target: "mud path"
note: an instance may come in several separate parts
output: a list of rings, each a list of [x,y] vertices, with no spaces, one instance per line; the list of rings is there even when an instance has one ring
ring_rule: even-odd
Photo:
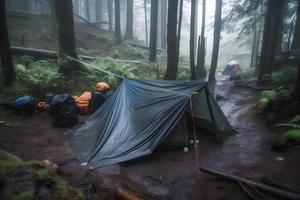
[[[40,160],[49,159],[61,164],[62,176],[75,186],[79,186],[86,182],[94,180],[103,187],[112,188],[121,186],[142,194],[150,199],[190,199],[197,200],[202,199],[206,200],[225,199],[249,199],[237,185],[199,172],[195,157],[194,149],[187,153],[180,151],[157,151],[149,156],[120,164],[92,170],[88,172],[82,168],[77,161],[72,160],[73,156],[69,146],[66,130],[52,127],[48,113],[40,113],[30,117],[24,117],[18,116],[5,109],[0,108],[0,120],[4,120],[6,124],[0,124],[0,148],[5,149],[20,156],[25,160],[34,159]],[[199,135],[200,143],[199,147],[200,165],[249,178],[253,180],[259,180],[262,176],[277,177],[286,183],[300,185],[300,161],[299,157],[300,149],[295,148],[283,153],[277,153],[270,150],[271,143],[276,136],[264,123],[254,107],[258,97],[258,93],[249,89],[235,87],[232,82],[221,78],[217,85],[216,93],[220,96],[219,103],[232,125],[237,129],[239,133],[227,137],[222,145],[218,144],[208,135]]]

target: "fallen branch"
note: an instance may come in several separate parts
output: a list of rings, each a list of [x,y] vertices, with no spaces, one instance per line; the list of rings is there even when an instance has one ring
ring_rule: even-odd
[[[131,46],[140,48],[144,49],[149,50],[149,46],[139,44],[131,43],[130,44]],[[157,48],[157,51],[164,52],[166,52],[166,50],[164,49]]]
[[[37,59],[56,59],[58,58],[58,54],[57,51],[48,50],[40,49],[27,48],[19,47],[11,47],[11,51],[13,55],[21,56],[26,55],[32,56]],[[82,59],[86,60],[90,60],[94,59],[94,57],[85,55],[79,55]]]
[[[117,62],[130,63],[134,64],[149,65],[150,63],[150,62],[138,60],[124,60],[120,59],[106,58],[96,58],[98,59],[106,61],[113,61]]]
[[[222,172],[210,169],[203,167],[199,167],[200,171],[216,176],[229,180],[239,183],[239,182],[254,186],[255,187],[269,193],[280,197],[285,199],[300,200],[300,194],[298,194],[288,191],[272,187],[253,181],[240,177],[232,175],[227,174]]]

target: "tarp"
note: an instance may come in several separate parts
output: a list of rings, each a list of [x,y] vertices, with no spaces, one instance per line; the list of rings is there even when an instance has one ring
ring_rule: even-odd
[[[79,160],[92,168],[118,163],[146,155],[151,153],[167,136],[181,119],[189,104],[189,99],[193,92],[200,92],[206,87],[207,83],[202,83],[191,81],[178,81],[138,80],[124,79],[122,83],[116,91],[80,128],[72,132],[72,147]]]

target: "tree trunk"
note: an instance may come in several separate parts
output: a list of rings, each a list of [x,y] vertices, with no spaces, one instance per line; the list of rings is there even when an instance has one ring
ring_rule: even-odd
[[[50,1],[49,3],[50,9],[50,17],[49,15],[50,21],[50,34],[52,37],[57,33],[56,26],[56,20],[55,20],[56,18],[54,1]]]
[[[115,0],[115,37],[118,42],[122,41],[121,40],[121,26],[120,22],[121,24],[120,19],[120,0]]]
[[[99,26],[99,28],[102,28],[103,14],[102,9],[103,11],[102,6],[103,5],[102,2],[103,4],[102,0],[95,0],[95,7],[96,7],[95,11],[96,21],[98,22]]]
[[[1,0],[0,3],[0,51],[1,60],[3,72],[3,85],[7,86],[8,85],[12,84],[15,79],[15,72],[13,63],[12,58],[10,46],[8,33],[7,26],[6,17],[5,0]]]
[[[90,11],[89,0],[87,0],[85,1],[86,5],[86,18],[90,23]]]
[[[127,8],[126,25],[126,35],[127,39],[132,39],[133,37],[133,0],[127,0]]]
[[[161,15],[160,13],[161,17],[161,47],[162,49],[166,49],[167,39],[166,40],[167,35],[166,32],[167,28],[166,30],[167,18],[167,0],[160,0],[161,4]]]
[[[198,54],[196,70],[196,79],[198,80],[202,80],[202,81],[206,78],[205,61],[205,35],[204,37],[205,29],[205,22],[206,4],[206,0],[203,0],[202,11],[202,25],[201,29],[200,44],[198,51],[199,52]]]
[[[113,29],[113,7],[112,2],[113,4],[112,0],[107,0],[107,4],[108,16],[108,26],[110,31],[114,30]]]
[[[198,0],[191,0],[191,10],[190,27],[190,66],[191,76],[191,80],[195,80],[196,79],[195,74],[195,21],[196,15],[195,17],[196,11],[196,1]]]
[[[59,52],[59,60],[63,62],[59,65],[59,71],[64,73],[66,74],[71,70],[79,70],[81,66],[77,63],[73,63],[65,64],[64,62],[65,58],[65,54],[78,60],[78,56],[76,50],[75,39],[74,26],[73,13],[72,0],[55,0],[55,9],[57,26],[58,30]]]
[[[258,78],[259,81],[262,80],[265,75],[266,75],[270,76],[273,70],[273,66],[275,58],[275,53],[277,42],[279,32],[280,23],[277,23],[281,21],[282,21],[283,13],[282,14],[283,1],[273,0],[269,0],[267,3],[267,13],[265,19],[263,38],[263,42],[262,47],[260,64]]]
[[[178,63],[175,58],[176,58],[177,50],[177,27],[178,7],[178,0],[168,0],[168,5],[169,5],[168,10],[168,14],[167,35],[167,69],[164,78],[166,80],[176,80],[178,68]]]
[[[154,62],[156,61],[156,57],[157,39],[157,26],[158,8],[158,0],[151,0],[151,12],[150,35],[150,44],[149,49],[150,47],[149,56],[149,60],[150,62]]]
[[[251,55],[250,68],[254,67],[255,63],[256,50],[257,40],[257,29],[256,25],[257,21],[256,11],[254,9],[253,14],[254,18],[252,26],[253,34],[252,49]]]
[[[180,46],[181,30],[182,21],[183,9],[183,0],[180,0],[179,11],[179,20],[178,24],[177,39],[177,48],[176,61],[179,65],[180,50]]]
[[[298,71],[296,80],[294,88],[294,96],[296,100],[300,101],[300,64],[298,64]]]
[[[146,44],[148,44],[148,23],[147,8],[147,0],[144,0],[144,10],[145,16],[144,14],[145,26],[145,30]]]
[[[292,50],[300,49],[300,36],[299,38],[300,34],[300,2],[298,1],[297,9],[296,20],[294,31],[293,37],[292,46],[291,45]]]
[[[216,0],[215,20],[214,25],[214,34],[213,47],[211,64],[210,68],[209,79],[208,78],[209,83],[211,83],[215,81],[215,74],[217,66],[218,61],[219,49],[220,40],[221,28],[222,10],[222,0]]]

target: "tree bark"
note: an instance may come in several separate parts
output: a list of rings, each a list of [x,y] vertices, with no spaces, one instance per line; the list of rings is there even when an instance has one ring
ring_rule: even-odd
[[[9,40],[6,17],[5,0],[1,0],[0,3],[0,51],[1,60],[3,72],[3,85],[7,86],[11,84],[12,84],[16,77],[13,63],[12,58]]]
[[[164,78],[166,80],[176,80],[177,76],[178,67],[178,63],[175,58],[176,58],[177,50],[177,27],[178,7],[178,0],[168,0],[168,6],[169,4],[168,13],[167,36],[167,69]]]
[[[89,0],[87,0],[85,1],[86,7],[86,18],[90,23],[90,11]]]
[[[146,41],[145,39],[147,45],[148,43],[148,23],[147,8],[147,0],[144,0],[144,10],[145,16],[144,14],[145,26],[145,33]]]
[[[113,24],[112,26],[113,22],[113,7],[112,5],[113,1],[111,0],[107,0],[107,4],[108,16],[108,26],[110,31],[114,30],[113,29]]]
[[[205,22],[206,4],[206,0],[203,0],[202,11],[202,23],[200,41],[200,45],[198,48],[198,55],[196,69],[196,79],[198,80],[202,80],[202,81],[206,78],[205,61]]]
[[[120,0],[115,0],[115,37],[118,42],[122,41],[121,40],[121,29],[120,14]]]
[[[59,60],[62,61],[65,59],[65,55],[67,55],[76,59],[78,59],[78,54],[77,56],[75,41],[74,24],[73,11],[72,0],[55,0],[55,9],[57,26],[58,30],[59,52]],[[60,71],[66,74],[71,70],[79,70],[81,66],[77,63],[71,63],[69,64],[59,64],[59,71]]]
[[[178,24],[177,39],[177,48],[176,61],[179,65],[180,50],[180,46],[181,30],[182,21],[183,9],[183,0],[180,0],[179,11],[179,20]]]
[[[133,37],[133,0],[127,0],[127,8],[126,25],[126,35],[127,39],[132,39]]]
[[[272,74],[274,61],[275,59],[275,52],[277,43],[278,35],[280,33],[279,29],[280,25],[278,22],[282,21],[283,14],[282,11],[284,1],[273,0],[269,0],[267,3],[267,13],[265,19],[263,38],[263,42],[262,47],[260,63],[258,78],[258,81],[262,80],[265,75],[271,76],[270,75]]]
[[[215,81],[215,74],[217,66],[218,61],[219,49],[220,40],[221,28],[222,10],[222,0],[216,0],[215,20],[214,25],[214,34],[213,47],[211,64],[210,69],[209,77],[208,81],[211,83]]]
[[[95,11],[96,21],[98,22],[102,22],[103,20],[103,13],[102,9],[103,11],[102,6],[103,5],[102,2],[103,4],[102,0],[95,0],[95,7],[96,7]],[[99,28],[102,28],[102,23],[99,23]]]
[[[167,22],[167,0],[160,0],[161,4],[161,47],[162,49],[166,49],[167,39],[166,40],[167,35],[166,30],[168,29],[166,28]]]
[[[253,12],[253,16],[254,18],[252,26],[253,34],[252,48],[251,55],[250,68],[254,67],[255,63],[256,55],[256,51],[257,47],[256,49],[257,41],[257,25],[256,27],[257,19],[256,21],[257,17],[255,9]]]
[[[300,49],[300,3],[298,0],[297,10],[296,17],[296,21],[294,31],[293,37],[292,46],[291,45],[292,50]]]
[[[196,1],[198,0],[191,0],[191,9],[190,26],[190,64],[191,80],[195,80],[196,79],[195,72],[195,25],[196,19],[195,21],[196,15],[195,17],[196,11]]]
[[[149,56],[149,60],[150,62],[154,62],[156,61],[156,57],[157,39],[157,27],[158,9],[158,0],[151,0],[151,12],[150,35],[150,44],[149,49],[150,47]]]
[[[298,71],[296,80],[294,88],[294,96],[296,100],[300,101],[300,64],[298,64]]]

